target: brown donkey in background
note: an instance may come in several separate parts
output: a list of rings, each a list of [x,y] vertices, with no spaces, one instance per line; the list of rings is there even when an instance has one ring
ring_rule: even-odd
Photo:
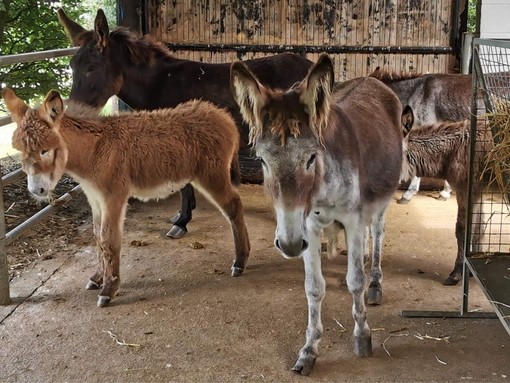
[[[403,180],[407,180],[414,176],[443,178],[449,182],[457,194],[456,198],[458,207],[455,234],[457,241],[457,254],[454,268],[447,279],[442,284],[447,285],[455,285],[462,279],[462,269],[465,245],[466,225],[466,218],[468,201],[471,139],[470,119],[456,122],[452,121],[413,127],[415,123],[412,107],[406,106],[403,111],[402,120],[404,135],[404,151],[402,176]],[[478,121],[475,151],[475,166],[473,179],[474,185],[472,212],[473,247],[476,252],[483,232],[483,225],[480,199],[482,185],[480,176],[483,170],[478,167],[485,162],[484,157],[493,147],[493,141],[492,136],[484,121]]]
[[[204,101],[190,101],[175,108],[149,112],[127,113],[117,116],[88,119],[74,118],[64,113],[63,102],[58,91],[50,91],[39,109],[31,109],[9,89],[4,89],[3,94],[7,107],[18,126],[13,135],[13,146],[21,152],[23,169],[28,175],[28,190],[37,198],[47,200],[51,198],[51,192],[64,173],[68,173],[82,186],[92,210],[93,218],[93,228],[98,250],[98,268],[87,284],[87,289],[97,289],[102,286],[97,305],[106,306],[115,295],[120,285],[120,258],[123,224],[128,198],[132,196],[144,200],[167,197],[189,182],[217,206],[230,222],[234,238],[236,256],[232,269],[232,275],[237,276],[243,272],[250,250],[248,235],[245,225],[241,200],[231,183],[231,171],[236,182],[240,179],[237,153],[239,145],[239,134],[235,123],[229,113]]]

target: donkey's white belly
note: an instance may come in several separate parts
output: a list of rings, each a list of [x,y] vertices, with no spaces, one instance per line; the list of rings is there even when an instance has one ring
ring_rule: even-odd
[[[163,199],[177,192],[183,187],[191,181],[189,180],[184,180],[177,182],[166,182],[154,187],[145,189],[139,188],[134,185],[131,186],[130,195],[133,197],[143,201],[147,201],[153,199]]]

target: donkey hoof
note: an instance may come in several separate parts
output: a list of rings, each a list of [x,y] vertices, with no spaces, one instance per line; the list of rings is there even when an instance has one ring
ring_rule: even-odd
[[[442,195],[440,195],[436,197],[436,200],[441,201],[447,201],[448,199],[449,198]]]
[[[99,307],[103,307],[107,306],[110,302],[112,297],[101,295],[98,296],[97,306]]]
[[[361,357],[368,357],[372,356],[372,345],[371,336],[369,335],[367,336],[355,336],[354,339],[354,352],[356,356]]]
[[[233,266],[232,265],[231,272],[231,276],[236,277],[237,277],[241,276],[244,271],[244,268]]]
[[[314,366],[316,361],[316,357],[311,356],[307,356],[309,357],[303,358],[300,357],[292,368],[292,372],[293,371],[300,374],[304,376],[308,376],[312,370]]]
[[[410,201],[410,199],[407,199],[402,197],[402,199],[401,197],[398,201],[397,199],[397,204],[401,204],[402,205],[408,204]]]
[[[96,290],[100,288],[100,285],[95,282],[91,280],[87,281],[86,290]]]
[[[180,217],[180,213],[178,213],[176,214],[170,218],[169,222],[173,224],[174,224],[178,221]]]
[[[183,237],[187,232],[187,230],[186,229],[179,226],[174,225],[171,229],[171,230],[166,233],[166,237],[168,237],[174,239],[179,239]]]
[[[382,300],[382,289],[379,287],[374,286],[370,286],[368,290],[368,295],[367,304],[372,306],[376,306],[381,304]]]
[[[448,286],[452,286],[457,285],[460,280],[460,277],[454,277],[450,275],[443,283],[443,285]]]

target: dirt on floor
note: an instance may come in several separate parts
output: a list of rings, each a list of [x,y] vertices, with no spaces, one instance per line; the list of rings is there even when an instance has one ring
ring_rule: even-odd
[[[309,377],[302,377],[290,371],[305,337],[307,310],[303,284],[302,260],[285,260],[273,247],[274,223],[272,209],[261,185],[244,185],[240,188],[252,248],[248,266],[242,277],[234,278],[228,275],[233,256],[233,241],[228,223],[214,207],[200,197],[187,235],[182,240],[169,240],[162,235],[170,228],[169,217],[178,210],[179,196],[175,195],[164,201],[144,203],[132,199],[126,215],[121,272],[122,282],[120,293],[107,308],[96,308],[97,292],[83,289],[96,263],[88,205],[83,195],[9,246],[12,305],[0,307],[0,382],[287,382],[310,381],[333,382],[406,382],[415,381],[456,382],[510,382],[510,338],[497,319],[406,318],[401,315],[402,310],[459,311],[461,302],[461,286],[445,287],[441,283],[452,269],[456,250],[454,231],[456,208],[455,198],[442,203],[421,192],[405,207],[392,202],[388,213],[383,262],[383,305],[368,308],[368,320],[372,329],[373,357],[360,359],[353,354],[351,300],[345,284],[346,257],[342,256],[330,261],[324,257],[323,270],[327,283],[327,292],[322,311],[324,333],[316,365]],[[470,309],[474,311],[492,311],[491,305],[473,280],[470,292]],[[20,215],[15,209],[19,200],[7,214]]]

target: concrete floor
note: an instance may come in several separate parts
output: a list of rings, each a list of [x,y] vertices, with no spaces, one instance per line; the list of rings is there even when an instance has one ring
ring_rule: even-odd
[[[122,284],[120,293],[108,308],[96,308],[96,292],[83,290],[88,277],[92,274],[95,258],[89,220],[69,243],[69,251],[55,255],[53,259],[37,261],[12,282],[13,305],[0,308],[0,382],[302,382],[510,382],[510,337],[498,320],[483,319],[403,318],[401,310],[435,310],[458,311],[461,303],[461,286],[445,287],[441,284],[451,270],[455,257],[454,227],[456,210],[455,198],[442,203],[422,193],[405,206],[392,203],[388,213],[383,265],[383,305],[368,308],[368,318],[373,334],[373,357],[359,360],[352,352],[351,297],[345,285],[346,260],[343,256],[331,261],[324,259],[323,270],[327,283],[327,293],[323,308],[324,333],[317,362],[309,378],[304,378],[289,371],[304,341],[307,313],[303,284],[302,261],[283,259],[273,248],[274,223],[271,208],[260,185],[242,185],[241,190],[252,249],[248,267],[241,278],[231,278],[228,273],[233,255],[232,237],[227,222],[212,206],[200,198],[187,237],[177,241],[162,238],[161,233],[168,229],[168,217],[177,210],[178,195],[158,203],[132,202],[127,215],[122,262]],[[491,311],[491,306],[476,284],[472,282],[470,310]]]

